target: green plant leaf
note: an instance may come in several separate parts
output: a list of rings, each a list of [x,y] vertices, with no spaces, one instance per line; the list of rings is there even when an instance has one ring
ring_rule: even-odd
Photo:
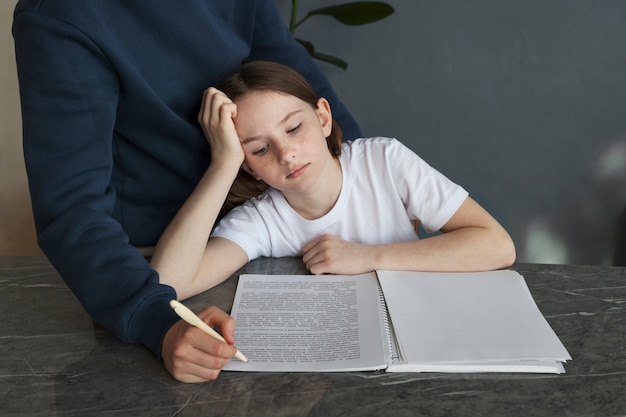
[[[348,25],[362,25],[372,23],[384,19],[396,11],[390,5],[384,2],[372,1],[358,1],[360,2],[347,3],[316,9],[311,11],[295,25],[297,27],[311,16],[320,15],[325,15],[330,16],[342,23]]]
[[[347,62],[339,58],[329,55],[323,53],[315,52],[312,56],[316,59],[320,60],[321,61],[329,63],[338,67],[344,70],[346,70],[348,66]]]
[[[348,66],[347,62],[341,59],[327,54],[321,53],[316,51],[314,45],[309,41],[304,40],[300,38],[293,38],[298,42],[305,47],[310,56],[321,61],[329,63],[339,67],[346,71]]]
[[[315,48],[313,44],[309,41],[304,40],[296,37],[295,40],[305,47],[310,56],[314,56],[315,52]]]

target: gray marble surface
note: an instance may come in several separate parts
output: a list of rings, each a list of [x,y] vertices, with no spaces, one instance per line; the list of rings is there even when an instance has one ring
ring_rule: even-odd
[[[109,332],[95,326],[58,275],[43,257],[0,257],[0,416],[413,416],[626,416],[626,268],[519,264],[512,268],[523,274],[539,307],[572,356],[564,375],[534,374],[388,374],[377,372],[299,374],[295,373],[245,373],[223,372],[217,380],[202,384],[185,384],[174,381],[159,361],[145,348],[120,342]],[[233,278],[218,287],[185,302],[195,311],[212,303],[229,310],[237,280]],[[272,260],[260,259],[245,267],[243,272],[270,273],[305,273],[301,262],[293,259]]]

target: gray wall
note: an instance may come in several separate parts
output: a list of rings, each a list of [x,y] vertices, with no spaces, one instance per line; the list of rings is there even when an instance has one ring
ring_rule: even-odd
[[[380,135],[397,137],[443,173],[461,184],[507,228],[515,240],[520,262],[611,264],[618,216],[626,205],[626,1],[538,0],[387,0],[397,12],[384,21],[361,27],[347,27],[327,17],[313,17],[297,30],[296,35],[314,42],[320,51],[339,56],[350,63],[346,72],[326,64],[320,64],[367,136]],[[302,1],[300,15],[313,8],[343,1]],[[275,0],[286,17],[290,9],[290,0]]]

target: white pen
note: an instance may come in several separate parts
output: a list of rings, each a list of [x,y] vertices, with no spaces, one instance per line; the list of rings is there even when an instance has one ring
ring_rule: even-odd
[[[170,305],[179,316],[189,324],[194,326],[198,328],[206,333],[212,337],[223,342],[226,342],[224,338],[218,333],[204,322],[200,318],[184,305],[176,300],[171,300]],[[248,360],[238,349],[234,357],[243,362],[248,362]]]

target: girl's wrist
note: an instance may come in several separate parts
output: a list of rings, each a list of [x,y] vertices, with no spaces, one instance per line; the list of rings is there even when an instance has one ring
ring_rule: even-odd
[[[243,162],[243,159],[233,155],[233,156],[224,157],[226,156],[216,158],[210,162],[208,169],[209,170],[222,173],[227,172],[231,173],[234,172],[236,176],[236,174],[239,170]]]

